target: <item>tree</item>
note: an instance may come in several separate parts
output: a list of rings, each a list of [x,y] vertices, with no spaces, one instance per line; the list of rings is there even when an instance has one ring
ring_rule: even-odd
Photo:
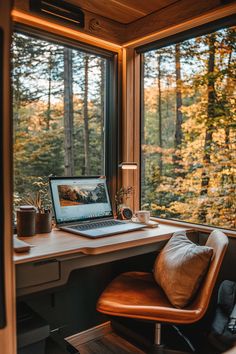
[[[149,67],[144,71],[144,122],[142,123],[145,128],[142,134],[144,138],[142,158],[145,157],[145,183],[142,187],[142,206],[152,210],[153,215],[175,218],[192,222],[235,228],[236,206],[236,189],[234,168],[236,161],[235,155],[236,147],[236,114],[234,77],[236,73],[235,28],[221,29],[212,34],[202,36],[182,42],[178,45],[163,48],[160,70],[153,60],[154,55],[158,56],[160,49],[146,53],[144,57],[144,65]],[[161,181],[157,183],[159,167],[159,163],[156,157],[160,152],[159,147],[155,139],[159,126],[155,113],[159,116],[158,99],[158,77],[161,73],[161,77],[162,157],[163,164]],[[156,76],[157,80],[152,79]]]
[[[73,136],[73,114],[74,116],[73,109],[73,87],[72,64],[72,49],[64,47],[64,128],[65,136],[64,140],[65,150],[65,176],[74,176],[74,159]]]
[[[105,129],[104,125],[105,105],[105,99],[104,101],[105,95],[105,77],[106,71],[105,62],[102,58],[100,61],[100,64],[101,80],[100,89],[100,133],[100,139],[102,143],[101,146],[101,174],[105,173],[104,172],[104,161],[105,157],[104,152],[104,133]]]
[[[157,58],[157,71],[158,91],[158,125],[159,145],[160,149],[159,158],[159,175],[161,179],[162,173],[163,167],[162,154],[163,142],[162,133],[163,135],[162,128],[162,100],[161,81],[161,64],[162,58],[161,53],[160,53]]]
[[[211,161],[211,151],[213,140],[213,133],[215,129],[214,125],[215,113],[216,96],[215,85],[215,78],[214,74],[215,66],[215,48],[216,36],[214,32],[213,34],[209,35],[209,56],[208,61],[207,84],[207,96],[208,100],[207,107],[207,116],[205,138],[204,144],[203,165],[203,169],[201,179],[201,189],[200,194],[204,199],[207,196],[210,177],[209,172],[209,168]],[[206,223],[207,206],[203,198],[203,201],[202,206],[199,210],[199,219],[202,223]]]
[[[89,126],[88,105],[88,75],[89,63],[89,59],[88,55],[84,55],[84,90],[83,105],[83,109],[84,129],[84,158],[85,166],[84,164],[85,171],[85,175],[90,175],[90,165],[89,144]]]
[[[175,175],[182,175],[181,171],[180,173],[181,167],[181,146],[183,138],[182,124],[183,122],[183,115],[181,110],[182,108],[182,92],[181,71],[181,58],[180,45],[178,42],[175,46],[175,65],[176,87],[176,113],[175,134],[175,140],[174,142],[175,152],[173,155],[173,162],[175,171]]]

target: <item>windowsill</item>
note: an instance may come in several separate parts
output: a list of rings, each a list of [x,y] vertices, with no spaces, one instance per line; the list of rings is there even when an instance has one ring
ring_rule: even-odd
[[[182,221],[173,220],[161,218],[152,217],[151,219],[155,220],[162,223],[169,225],[173,225],[187,227],[191,227],[198,231],[209,233],[214,230],[217,229],[219,229],[227,235],[227,236],[236,238],[236,231],[222,228],[221,227],[217,227],[202,225],[191,223],[186,222]]]

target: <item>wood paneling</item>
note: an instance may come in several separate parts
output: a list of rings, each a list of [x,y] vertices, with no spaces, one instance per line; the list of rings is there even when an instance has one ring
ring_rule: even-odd
[[[2,211],[4,220],[2,228],[0,232],[3,233],[4,241],[4,253],[5,283],[6,315],[6,327],[0,331],[0,353],[5,354],[16,354],[16,336],[15,313],[15,288],[14,269],[12,259],[12,230],[11,226],[12,222],[12,195],[13,193],[11,188],[12,184],[12,171],[11,132],[11,124],[10,77],[10,51],[11,31],[10,14],[12,2],[10,1],[0,1],[0,25],[4,32],[4,37],[3,46],[4,44],[3,63],[4,67],[2,80],[4,84],[3,93],[3,130],[1,138],[1,143],[3,146],[3,154],[2,158],[3,164],[3,188],[4,194],[0,196],[2,197],[4,206]]]
[[[133,161],[138,163],[138,170],[122,170],[122,186],[126,187],[129,186],[135,186],[134,192],[131,198],[126,203],[136,212],[139,208],[139,188],[137,187],[139,182],[139,133],[137,130],[137,126],[139,126],[140,110],[139,106],[140,82],[140,58],[132,47],[123,50],[123,91],[123,102],[122,141],[126,143],[123,144],[122,159],[124,161]]]
[[[134,176],[135,195],[134,202],[134,210],[138,210],[140,202],[140,188],[137,186],[140,186],[141,167],[140,150],[140,142],[141,112],[140,108],[141,98],[141,75],[140,77],[141,69],[141,57],[134,50],[134,107],[134,117],[133,128],[134,134],[133,138],[134,144],[134,159],[138,164],[139,168],[138,172]]]
[[[180,22],[175,25],[164,28],[149,34],[143,36],[123,44],[123,47],[130,47],[135,48],[139,46],[145,45],[154,41],[168,37],[176,34],[182,32],[193,29],[196,27],[204,25],[213,21],[218,20],[225,17],[230,16],[236,13],[236,2],[222,7],[217,7],[198,16],[191,19],[185,20],[187,21]]]
[[[157,1],[153,0],[149,1],[136,0],[109,0],[109,7],[106,0],[95,0],[91,1],[81,0],[67,0],[73,4],[78,6],[82,9],[85,15],[85,27],[82,29],[69,24],[65,26],[77,31],[78,34],[85,34],[96,38],[100,38],[118,44],[123,44],[163,30],[197,17],[210,11],[217,8],[223,9],[229,5],[222,6],[222,0],[201,0],[189,2],[189,0],[161,0]],[[29,13],[29,0],[15,0],[15,9]],[[60,24],[56,19],[54,22]]]
[[[161,30],[175,25],[196,17],[221,5],[221,0],[204,0],[192,1],[190,5],[189,0],[180,0],[167,7],[149,15],[141,19],[130,24],[128,28],[129,29],[126,36],[126,40],[130,41],[131,40],[142,37]]]
[[[132,22],[152,13],[173,3],[179,0],[158,0],[160,1],[152,0],[145,1],[141,0],[109,0],[109,7],[107,0],[95,0],[91,1],[83,0],[69,0],[69,2],[83,9],[108,18],[121,23],[126,24]]]
[[[101,38],[107,41],[115,43],[122,43],[125,33],[125,28],[119,23],[98,15],[85,10],[84,12],[85,16],[85,28],[79,28],[75,26],[66,24],[65,27],[70,28],[78,33],[85,34],[91,36]],[[35,17],[44,19],[46,18],[38,15],[36,17],[35,14],[29,11],[29,0],[15,0],[14,7],[15,9],[29,13]],[[48,20],[52,23],[54,22],[60,25],[64,24],[60,21],[56,20],[52,22],[52,19]],[[83,36],[81,36],[81,40],[83,41]]]
[[[121,52],[121,46],[112,42],[109,42],[104,40],[72,29],[49,21],[29,14],[28,13],[16,10],[12,10],[12,18],[15,23],[24,25],[44,31],[57,35],[59,37],[72,39],[78,43],[85,43],[89,45],[94,46],[118,53],[118,56]]]

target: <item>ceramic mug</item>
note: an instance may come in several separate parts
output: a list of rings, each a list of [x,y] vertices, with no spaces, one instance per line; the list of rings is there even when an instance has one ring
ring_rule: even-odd
[[[150,211],[142,210],[138,211],[135,214],[139,222],[144,223],[148,223],[150,218]]]

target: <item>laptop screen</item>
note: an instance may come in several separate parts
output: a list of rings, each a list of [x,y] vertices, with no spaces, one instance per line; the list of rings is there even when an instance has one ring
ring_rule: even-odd
[[[52,177],[50,180],[50,184],[51,194],[56,222],[58,225],[63,224],[103,218],[112,217],[113,215],[105,177]]]

